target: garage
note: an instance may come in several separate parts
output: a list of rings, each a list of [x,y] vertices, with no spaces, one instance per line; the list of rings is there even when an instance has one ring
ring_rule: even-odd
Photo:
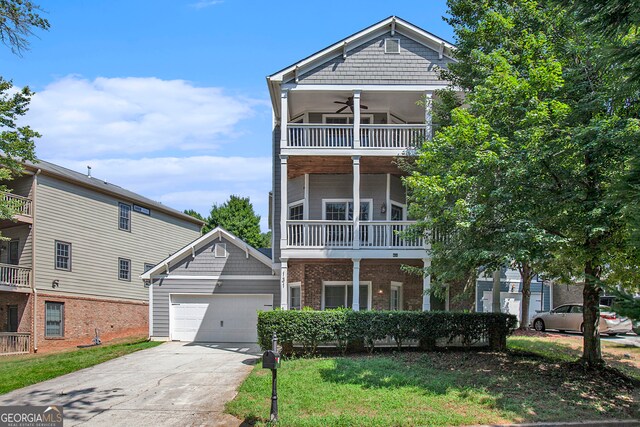
[[[183,248],[176,248],[176,252],[146,272],[141,276],[149,288],[149,335],[151,340],[163,340],[232,343],[257,343],[257,311],[271,310],[280,305],[280,272],[274,269],[269,250],[259,251],[225,230],[218,227]]]
[[[233,343],[240,342],[257,342],[257,311],[271,309],[273,301],[273,295],[246,294],[248,295],[228,294],[230,295],[171,295],[171,339],[178,341],[225,342]]]

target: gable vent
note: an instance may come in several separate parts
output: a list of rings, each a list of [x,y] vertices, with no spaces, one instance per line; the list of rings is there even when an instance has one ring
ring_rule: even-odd
[[[385,41],[385,53],[388,54],[399,54],[400,52],[400,40],[396,38],[386,38]]]
[[[214,251],[214,255],[217,259],[219,257],[223,258],[227,258],[226,244],[222,243],[216,243],[215,246]]]

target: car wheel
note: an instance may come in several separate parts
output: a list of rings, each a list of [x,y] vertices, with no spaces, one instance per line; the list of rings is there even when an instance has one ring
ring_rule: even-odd
[[[542,319],[536,319],[533,325],[535,330],[538,331],[542,332],[545,331],[545,327],[544,322]]]

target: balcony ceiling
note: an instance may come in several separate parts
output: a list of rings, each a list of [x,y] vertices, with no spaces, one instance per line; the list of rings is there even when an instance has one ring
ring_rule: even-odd
[[[424,123],[424,107],[415,104],[423,97],[423,92],[392,92],[388,91],[380,92],[363,92],[361,94],[361,104],[368,106],[368,110],[361,110],[363,114],[378,112],[389,112],[408,123]],[[290,120],[304,113],[311,112],[334,113],[344,105],[334,103],[334,101],[346,101],[348,97],[353,95],[351,91],[310,91],[298,90],[289,94],[289,106]],[[349,108],[341,113],[347,115],[352,114]]]
[[[351,157],[343,156],[290,156],[288,162],[288,178],[293,179],[306,173],[313,174],[352,174],[353,170],[353,163]],[[394,159],[389,157],[380,157],[369,156],[360,158],[360,174],[384,174],[389,173],[396,176],[401,176],[406,175],[395,163]]]

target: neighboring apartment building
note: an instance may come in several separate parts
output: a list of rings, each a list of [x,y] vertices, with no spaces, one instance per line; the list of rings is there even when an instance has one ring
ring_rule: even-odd
[[[404,173],[396,164],[396,157],[405,155],[422,138],[431,138],[431,101],[436,90],[446,88],[449,83],[440,79],[438,71],[452,61],[452,44],[397,17],[390,17],[305,58],[267,78],[274,114],[273,145],[274,167],[272,217],[274,269],[280,269],[281,281],[280,306],[285,309],[308,307],[322,309],[343,306],[359,309],[402,309],[417,310],[444,309],[448,303],[429,298],[430,278],[404,273],[401,265],[428,266],[430,262],[423,239],[406,239],[397,234],[413,223],[408,219],[406,195],[401,179]]]
[[[0,353],[33,351],[91,343],[96,328],[103,340],[128,335],[146,335],[148,331],[148,294],[140,275],[179,248],[199,237],[202,222],[185,214],[109,183],[47,162],[26,165],[25,175],[5,184],[12,190],[2,196],[20,210],[13,220],[0,222],[0,231],[7,240],[0,242]]]

